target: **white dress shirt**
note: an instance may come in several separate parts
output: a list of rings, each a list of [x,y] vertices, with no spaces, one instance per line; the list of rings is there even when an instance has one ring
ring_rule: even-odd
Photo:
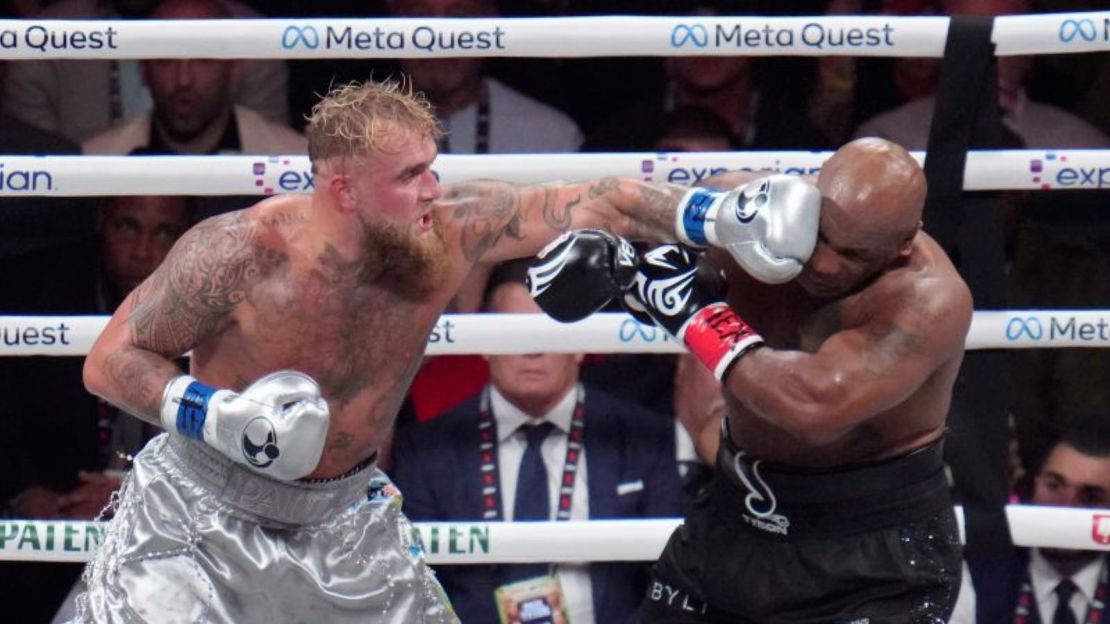
[[[578,151],[583,141],[583,137],[576,123],[569,117],[556,109],[522,94],[491,78],[484,78],[489,94],[489,125],[488,148],[490,153],[561,153]],[[442,120],[447,132],[446,142],[449,152],[463,154],[476,152],[477,104],[472,104]]]
[[[1050,623],[1057,606],[1056,588],[1063,578],[1045,558],[1039,549],[1033,549],[1029,565],[1030,579],[1041,622]],[[1069,605],[1077,621],[1081,623],[1085,621],[1089,604],[1094,597],[1103,563],[1105,557],[1099,556],[1070,577],[1077,587],[1077,591],[1072,595]]]
[[[1002,121],[1032,149],[1098,149],[1110,146],[1110,139],[1092,124],[1065,110],[1028,99],[1022,95],[1015,109],[1003,117]],[[935,101],[934,96],[927,96],[910,102],[892,110],[881,113],[863,122],[854,133],[854,137],[873,136],[881,137],[895,142],[907,149],[923,150],[927,144]]]
[[[526,446],[525,434],[518,428],[527,423],[551,422],[555,427],[542,444],[541,453],[547,472],[550,510],[553,518],[558,509],[558,497],[566,455],[568,436],[577,400],[578,387],[573,387],[558,404],[540,419],[533,418],[510,403],[495,387],[491,386],[490,406],[497,428],[501,502],[505,520],[512,521],[518,472]],[[556,572],[563,590],[570,622],[577,624],[595,624],[592,588],[586,563],[558,564]],[[570,514],[572,520],[585,520],[589,518],[587,454],[584,446],[579,458]]]

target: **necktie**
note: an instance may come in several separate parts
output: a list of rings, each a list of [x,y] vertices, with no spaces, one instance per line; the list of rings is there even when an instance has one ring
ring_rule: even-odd
[[[1052,620],[1052,624],[1078,624],[1074,613],[1070,607],[1070,599],[1077,590],[1077,586],[1070,579],[1066,578],[1057,585],[1055,591],[1057,598],[1057,605]]]
[[[541,451],[542,444],[555,426],[550,423],[542,423],[538,425],[524,425],[519,429],[524,432],[527,443],[521,462],[516,486],[513,517],[513,521],[532,520],[550,520],[550,510],[548,478]],[[505,565],[505,582],[512,582],[546,574],[548,570],[547,563]]]

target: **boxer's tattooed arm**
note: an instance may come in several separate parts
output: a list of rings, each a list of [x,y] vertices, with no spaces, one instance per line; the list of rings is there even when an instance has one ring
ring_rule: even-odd
[[[229,313],[246,298],[249,287],[261,272],[280,260],[281,256],[258,245],[256,226],[240,212],[202,222],[184,235],[161,266],[133,295],[131,312],[127,321],[133,346],[169,357],[176,357],[218,332],[229,322]]]
[[[512,185],[492,182],[481,182],[458,187],[447,195],[447,200],[455,200],[449,216],[459,231],[461,238],[461,249],[465,258],[472,262],[478,261],[486,251],[495,245],[503,238],[522,240],[519,194]]]
[[[162,397],[167,378],[175,377],[179,372],[176,365],[157,354],[139,349],[130,348],[114,351],[104,358],[104,374],[125,391],[116,399],[127,412],[138,416],[149,423],[161,426],[159,414]]]
[[[456,231],[462,254],[470,262],[482,260],[490,262],[533,255],[545,244],[567,229],[588,228],[603,229],[635,240],[670,241],[674,239],[674,214],[686,188],[675,185],[655,185],[635,180],[610,177],[586,183],[555,183],[543,185],[521,185],[484,181],[456,185],[446,190],[440,215],[447,220],[449,229]]]
[[[646,240],[662,242],[671,242],[675,240],[675,214],[679,203],[689,189],[682,186],[671,184],[654,184],[632,181],[631,202],[623,205],[621,210],[628,220],[628,232],[626,237],[636,240]]]

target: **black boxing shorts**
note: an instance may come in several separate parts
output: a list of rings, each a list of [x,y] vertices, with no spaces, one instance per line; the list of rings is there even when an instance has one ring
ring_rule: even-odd
[[[819,470],[772,464],[747,457],[724,435],[714,480],[702,493],[681,525],[675,530],[653,571],[639,620],[644,623],[861,624],[946,624],[955,603],[960,583],[962,556],[957,524],[944,473],[941,440],[902,456],[878,462]]]

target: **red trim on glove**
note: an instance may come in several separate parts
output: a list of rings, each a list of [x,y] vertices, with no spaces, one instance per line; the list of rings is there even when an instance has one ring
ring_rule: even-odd
[[[753,330],[731,307],[724,303],[715,303],[700,310],[688,320],[682,331],[682,337],[689,350],[721,381],[732,362],[752,348],[764,343],[762,337]]]

